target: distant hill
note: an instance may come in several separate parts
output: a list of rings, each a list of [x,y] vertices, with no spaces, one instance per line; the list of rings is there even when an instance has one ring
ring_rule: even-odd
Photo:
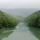
[[[29,9],[27,8],[28,9],[22,8],[18,8],[20,9],[0,9],[7,12],[9,12],[9,14],[18,16],[22,16],[25,17],[32,14],[34,12],[40,10],[40,9],[38,9],[32,8],[34,9],[30,8]]]

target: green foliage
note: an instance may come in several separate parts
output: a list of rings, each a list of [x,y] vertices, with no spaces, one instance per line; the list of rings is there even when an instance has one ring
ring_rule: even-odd
[[[0,11],[0,29],[3,28],[15,28],[16,24],[17,26],[16,19],[16,18],[9,15],[4,12]]]
[[[31,26],[36,27],[40,28],[40,11],[38,11],[34,13],[26,18],[26,21],[28,25],[29,26],[33,27]]]
[[[4,29],[0,29],[0,40],[2,40],[4,38],[9,36],[13,31],[8,29],[9,30]]]
[[[33,27],[29,27],[29,29],[35,36],[36,38],[37,36],[38,40],[40,40],[40,28]]]

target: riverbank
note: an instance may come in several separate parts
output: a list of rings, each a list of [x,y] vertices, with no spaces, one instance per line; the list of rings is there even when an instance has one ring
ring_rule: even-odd
[[[29,29],[30,28],[26,27],[27,26],[23,23],[19,23],[16,27],[16,31],[15,31],[10,35],[6,38],[2,39],[5,40],[38,40],[32,33]]]

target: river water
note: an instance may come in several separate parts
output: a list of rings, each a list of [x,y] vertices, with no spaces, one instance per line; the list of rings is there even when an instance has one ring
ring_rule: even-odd
[[[22,22],[20,23],[16,26],[16,30],[6,38],[2,39],[5,40],[38,40],[32,33],[26,25]]]
[[[12,33],[7,38],[3,38],[3,40],[39,40],[35,37],[35,35],[33,35],[33,33],[29,29],[23,22],[20,23],[16,26],[16,30]],[[34,8],[33,9],[2,9],[3,11],[8,12],[9,14],[14,15],[19,17],[19,20],[24,18],[20,18],[20,15],[21,17],[26,17],[32,14],[33,12],[40,10],[40,9],[34,9]],[[40,38],[40,31],[38,29],[36,31],[34,29],[35,33],[38,36],[38,38]],[[37,33],[39,31],[39,33]],[[23,20],[22,20],[23,21]],[[37,32],[36,31],[37,31]]]

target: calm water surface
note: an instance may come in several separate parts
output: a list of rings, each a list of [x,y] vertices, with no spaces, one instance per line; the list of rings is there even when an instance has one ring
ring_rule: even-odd
[[[33,34],[29,29],[24,23],[19,23],[16,27],[16,28],[15,32],[14,32],[7,37],[9,38],[5,38],[2,40],[38,40],[34,34],[33,36]],[[10,10],[12,9],[6,10],[7,9],[3,10],[10,13],[8,14],[19,16],[25,17],[32,14],[34,12],[40,9],[18,9]],[[39,35],[40,35],[39,33],[38,37]],[[35,30],[34,29],[34,31],[35,31]],[[37,34],[38,34],[38,33],[37,32]],[[39,38],[40,38],[40,37],[39,37]]]
[[[15,33],[14,31],[10,36],[9,34],[8,38],[4,38],[3,40],[38,40],[32,33],[29,29],[30,28],[26,27],[27,26],[23,23],[19,23],[16,27]]]

